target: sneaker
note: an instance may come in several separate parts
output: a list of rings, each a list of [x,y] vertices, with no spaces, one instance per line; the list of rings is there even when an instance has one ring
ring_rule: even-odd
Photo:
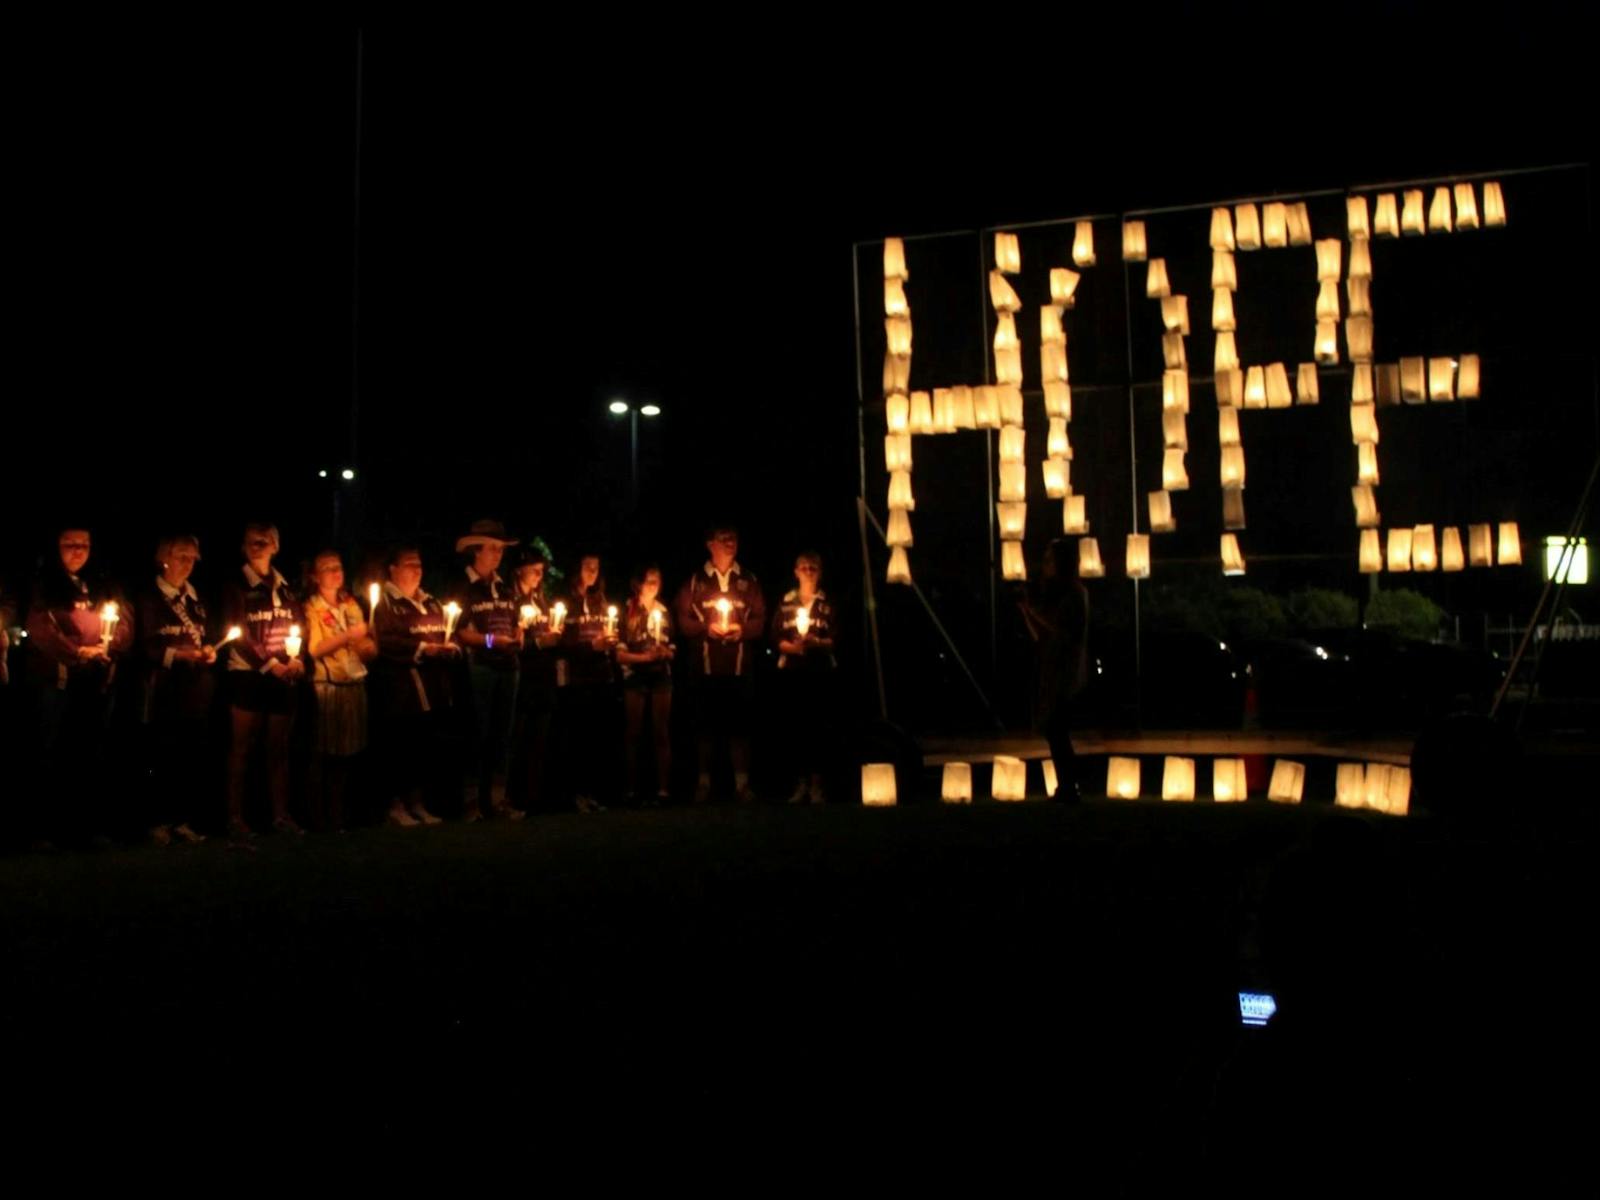
[[[827,802],[825,791],[820,783],[811,785],[809,793],[810,803],[814,805],[822,805]]]
[[[464,823],[471,824],[483,821],[483,814],[480,806],[475,802],[470,802],[464,810],[463,817]]]
[[[709,777],[701,776],[697,782],[693,800],[693,804],[702,805],[708,803],[711,795],[711,783]]]
[[[605,807],[593,798],[585,795],[578,795],[574,801],[577,811],[588,814],[597,813],[605,811]]]
[[[172,832],[177,838],[190,845],[202,844],[207,840],[206,836],[195,831],[186,823],[181,823],[173,828]]]
[[[286,816],[274,819],[272,826],[275,832],[297,836],[304,836],[305,830],[301,827],[290,817]]]
[[[387,820],[389,824],[399,827],[415,827],[422,823],[403,808],[390,809]]]
[[[494,811],[497,817],[515,822],[525,820],[526,812],[507,803],[497,806]]]
[[[249,843],[255,841],[257,837],[256,833],[242,820],[236,820],[229,823],[228,834],[230,841],[241,843]]]
[[[418,804],[411,809],[411,815],[414,821],[423,825],[429,826],[443,824],[443,819],[431,813],[424,805]]]
[[[172,839],[172,831],[168,826],[160,825],[151,829],[150,834],[151,840],[154,845],[160,847],[170,846]]]
[[[748,783],[741,783],[736,790],[736,799],[739,804],[753,804],[758,799]]]
[[[807,786],[805,781],[801,781],[788,798],[787,803],[791,805],[798,805],[806,802],[807,796]]]

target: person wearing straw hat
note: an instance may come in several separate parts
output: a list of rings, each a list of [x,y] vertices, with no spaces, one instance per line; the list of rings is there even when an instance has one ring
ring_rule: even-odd
[[[518,545],[498,520],[474,520],[467,534],[457,539],[456,552],[468,561],[452,596],[462,609],[457,637],[467,654],[474,718],[471,761],[477,791],[468,798],[465,814],[467,822],[479,821],[488,813],[514,820],[523,819],[524,811],[511,805],[506,794],[506,775],[515,719],[520,659],[523,640],[516,589],[498,573],[506,548]]]

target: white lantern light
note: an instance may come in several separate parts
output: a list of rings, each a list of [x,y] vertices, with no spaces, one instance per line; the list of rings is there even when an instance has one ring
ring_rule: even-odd
[[[1231,252],[1235,246],[1232,219],[1229,209],[1225,206],[1212,209],[1210,232],[1210,246],[1215,251]]]
[[[883,373],[883,389],[886,393],[905,392],[909,390],[910,365],[911,361],[910,356],[900,356],[886,355]]]
[[[1165,490],[1148,492],[1149,518],[1150,529],[1154,533],[1172,532],[1176,530],[1176,524],[1172,513],[1171,494]]]
[[[1164,258],[1155,258],[1149,260],[1147,267],[1146,294],[1148,299],[1164,298],[1170,294],[1170,287]]]
[[[1507,213],[1500,182],[1490,181],[1483,184],[1483,222],[1486,227],[1504,226],[1507,222]]]
[[[1224,250],[1213,252],[1212,259],[1211,288],[1216,289],[1221,288],[1234,290],[1238,288],[1236,262],[1233,253]]]
[[[1342,243],[1337,239],[1325,239],[1316,241],[1315,248],[1317,263],[1317,277],[1320,282],[1338,282],[1341,277],[1342,259]]]
[[[1050,417],[1047,431],[1046,454],[1048,458],[1070,459],[1072,455],[1067,426],[1067,419],[1059,417]]]
[[[911,439],[910,434],[890,434],[885,437],[885,465],[887,472],[908,471],[912,468]]]
[[[1315,405],[1319,403],[1319,379],[1316,363],[1300,363],[1297,370],[1295,401],[1299,405]]]
[[[1516,565],[1522,562],[1521,544],[1517,522],[1500,522],[1498,532],[1498,547],[1497,560],[1499,565]]]
[[[1243,576],[1246,572],[1245,562],[1235,534],[1231,532],[1220,534],[1220,554],[1224,576]]]
[[[1399,363],[1376,364],[1374,370],[1376,385],[1376,405],[1390,407],[1400,404],[1401,389]]]
[[[995,232],[994,247],[996,269],[1007,274],[1016,274],[1021,271],[1019,239],[1015,233]]]
[[[1412,533],[1411,558],[1413,570],[1419,572],[1431,572],[1437,568],[1437,551],[1434,526],[1430,524],[1421,524],[1414,527]]]
[[[1293,398],[1290,388],[1285,363],[1270,363],[1265,369],[1266,404],[1268,408],[1285,408],[1291,406]]]
[[[1406,236],[1425,234],[1424,193],[1418,188],[1403,192],[1403,206],[1401,214],[1401,232]]]
[[[1065,333],[1062,325],[1060,309],[1053,305],[1046,305],[1040,307],[1040,339],[1042,344],[1065,343]]]
[[[1001,540],[1016,540],[1025,537],[1025,532],[1027,505],[1021,502],[1000,502],[996,504],[997,522]]]
[[[1301,802],[1304,783],[1304,764],[1280,759],[1275,761],[1268,792],[1268,800],[1280,803],[1297,804]]]
[[[996,270],[989,273],[990,299],[994,311],[1014,313],[1022,308],[1020,298],[1001,272]]]
[[[994,367],[996,383],[1002,386],[1020,387],[1023,379],[1021,353],[1020,348],[997,352],[994,357]]]
[[[911,393],[910,400],[909,431],[914,434],[927,435],[935,431],[930,394],[924,390]]]
[[[953,388],[938,388],[933,391],[933,433],[950,433],[956,431],[953,400]]]
[[[1226,488],[1222,490],[1223,504],[1223,518],[1224,528],[1231,531],[1244,530],[1246,525],[1243,490],[1239,488]]]
[[[973,389],[973,402],[976,427],[980,429],[997,429],[1001,427],[1000,408],[997,388],[989,385],[983,385]]]
[[[1069,461],[1065,458],[1046,458],[1041,464],[1045,490],[1047,497],[1053,499],[1064,499],[1070,492],[1070,470]]]
[[[1428,212],[1428,229],[1433,232],[1452,232],[1451,192],[1449,188],[1441,186],[1435,189]]]
[[[904,316],[910,313],[902,281],[897,279],[886,279],[884,285],[884,303],[886,316]]]
[[[1324,319],[1316,321],[1313,351],[1314,362],[1324,365],[1335,365],[1339,362],[1337,335],[1338,321]],[[1353,359],[1356,352],[1354,339],[1347,326],[1347,337],[1351,339],[1351,355]]]
[[[1244,759],[1236,758],[1216,758],[1213,763],[1213,781],[1212,798],[1215,803],[1225,803],[1242,802],[1247,799],[1247,785]]]
[[[1544,556],[1545,578],[1560,584],[1585,585],[1589,578],[1589,561],[1587,538],[1581,536],[1549,535],[1544,540],[1545,551]]]
[[[1352,365],[1351,374],[1351,402],[1357,404],[1373,404],[1375,397],[1373,381],[1374,377],[1373,367],[1369,362]]]
[[[1401,399],[1406,403],[1424,403],[1427,395],[1426,382],[1426,360],[1421,357],[1404,357],[1399,361],[1401,392]]]
[[[1193,759],[1175,756],[1165,756],[1163,770],[1162,801],[1193,801],[1195,794],[1195,763]]]
[[[1187,299],[1187,295],[1168,295],[1161,300],[1163,325],[1169,331],[1176,331],[1186,336],[1190,331]]]
[[[908,430],[910,405],[909,398],[902,394],[891,394],[885,399],[886,426],[889,433],[894,434],[903,433]]]
[[[1381,524],[1374,491],[1372,487],[1364,485],[1358,485],[1352,488],[1352,498],[1356,516],[1356,524],[1359,529],[1375,529]]]
[[[890,510],[915,511],[915,504],[910,471],[896,471],[891,473],[888,492],[888,506]]]
[[[1236,327],[1236,319],[1234,310],[1232,290],[1226,287],[1215,287],[1213,291],[1213,301],[1211,317],[1212,328],[1217,331],[1234,331]]]
[[[1352,241],[1365,240],[1370,237],[1367,200],[1365,196],[1349,196],[1347,200],[1347,236]]]
[[[1024,502],[1026,498],[1026,468],[1021,462],[1001,462],[999,468],[998,499],[1003,502],[1012,503]]]
[[[1086,498],[1081,494],[1065,496],[1063,508],[1063,532],[1067,534],[1086,534],[1089,527],[1086,515]]]
[[[1013,802],[1026,800],[1026,763],[1019,758],[1003,755],[995,755],[991,779],[991,792],[993,800],[1000,802]]]
[[[868,806],[892,806],[896,804],[896,781],[894,765],[890,763],[868,763],[861,766],[861,782],[862,804]]]
[[[1290,246],[1302,246],[1312,244],[1313,238],[1308,208],[1304,201],[1289,203],[1287,210],[1288,241]]]
[[[1147,251],[1145,225],[1142,221],[1132,220],[1123,223],[1123,259],[1130,262],[1146,260]]]
[[[1220,484],[1225,489],[1244,489],[1246,472],[1244,453],[1241,444],[1220,446]]]
[[[1347,278],[1370,280],[1372,276],[1372,266],[1370,242],[1351,242],[1350,253],[1347,274]]]
[[[1315,308],[1315,316],[1318,322],[1339,320],[1341,314],[1340,307],[1338,286],[1336,282],[1326,281],[1320,283]]]
[[[1137,799],[1140,794],[1140,762],[1139,758],[1110,756],[1107,763],[1107,773],[1106,794],[1108,798],[1129,799]]]
[[[896,237],[885,239],[883,255],[884,278],[905,281],[908,277],[903,239]]]
[[[1004,463],[1020,463],[1024,462],[1026,433],[1022,426],[1009,426],[1001,429],[999,443],[999,462]]]
[[[1187,367],[1183,334],[1174,331],[1163,334],[1162,340],[1164,363],[1165,369],[1177,369]]]
[[[1336,770],[1336,791],[1335,802],[1337,806],[1351,808],[1362,808],[1365,804],[1365,773],[1363,765],[1358,763],[1339,763]]]
[[[950,389],[952,398],[951,403],[954,428],[968,430],[977,428],[973,392],[971,387],[963,385]]]
[[[1455,184],[1454,194],[1456,213],[1456,228],[1463,231],[1477,229],[1479,224],[1478,212],[1473,187],[1470,182]]]
[[[1357,445],[1358,455],[1358,483],[1365,485],[1378,485],[1380,481],[1376,444],[1368,443],[1361,443]]]
[[[1148,578],[1150,573],[1150,559],[1149,536],[1144,534],[1128,534],[1127,539],[1125,564],[1127,577],[1131,579],[1141,579]]]
[[[1453,401],[1454,397],[1454,381],[1455,361],[1448,357],[1433,357],[1428,360],[1428,396],[1430,401],[1437,402]]]
[[[1237,446],[1241,445],[1238,412],[1235,408],[1220,408],[1218,415],[1218,423],[1219,445],[1223,447]]]
[[[1073,249],[1073,259],[1076,266],[1083,267],[1093,266],[1096,261],[1093,237],[1093,226],[1091,221],[1076,221]]]
[[[1041,364],[1041,378],[1046,381],[1065,382],[1069,379],[1067,349],[1064,339],[1059,342],[1047,342],[1042,344],[1040,352]]]
[[[1047,757],[1041,760],[1042,772],[1046,797],[1053,799],[1058,789],[1058,781],[1054,760]]]
[[[1252,366],[1247,369],[1243,407],[1249,409],[1266,408],[1265,372],[1261,366]]]
[[[1096,538],[1084,537],[1079,540],[1079,577],[1084,578],[1101,578],[1105,573]]]
[[[1382,545],[1379,530],[1375,528],[1361,529],[1358,558],[1358,569],[1361,574],[1376,574],[1381,571],[1383,563]]]
[[[1234,213],[1236,249],[1240,251],[1251,251],[1259,249],[1261,245],[1261,232],[1257,207],[1252,203],[1235,205]]]
[[[1021,426],[1023,422],[1023,397],[1019,386],[1011,385],[996,387],[1000,421],[1001,426]]]
[[[1170,491],[1188,490],[1189,482],[1184,462],[1184,451],[1179,449],[1164,450],[1162,476],[1163,488]]]
[[[1473,567],[1490,567],[1494,565],[1493,547],[1493,529],[1488,523],[1470,525],[1468,532],[1468,547],[1469,565]]]
[[[886,582],[890,584],[902,584],[909,585],[912,581],[907,554],[904,547],[896,547],[892,549],[886,575]]]
[[[1176,409],[1165,409],[1162,414],[1164,448],[1187,449],[1186,414]]]
[[[1244,385],[1244,373],[1236,368],[1218,371],[1214,377],[1214,387],[1219,408],[1242,408]]]
[[[1218,331],[1215,336],[1214,365],[1214,374],[1219,374],[1225,371],[1239,370],[1240,366],[1234,334],[1230,331]]]
[[[1373,358],[1373,323],[1371,318],[1352,316],[1344,322],[1348,353],[1352,362],[1371,362]],[[1331,321],[1326,331],[1320,322],[1318,328],[1319,347],[1326,336],[1329,343],[1337,346]],[[1337,362],[1336,352],[1331,361]],[[1325,360],[1319,356],[1318,362]]]
[[[1400,227],[1396,198],[1393,193],[1384,193],[1377,196],[1374,217],[1374,233],[1379,237],[1399,237]]]
[[[1405,573],[1411,570],[1412,529],[1406,528],[1392,528],[1387,531],[1387,557],[1386,566],[1390,573]]]
[[[1052,268],[1049,274],[1052,304],[1071,309],[1075,303],[1075,290],[1081,277],[1078,273],[1066,268]]]
[[[970,804],[973,800],[971,763],[963,762],[949,762],[944,765],[942,775],[941,800],[945,803]]]
[[[910,547],[914,544],[908,511],[901,509],[891,509],[889,515],[886,542],[891,547]]]
[[[997,318],[995,333],[993,339],[993,349],[997,354],[1009,350],[1016,350],[1020,345],[1015,324],[1015,317],[1010,312],[1003,312]]]
[[[1457,378],[1456,396],[1462,400],[1470,400],[1480,398],[1480,356],[1476,354],[1465,354],[1460,357]]]
[[[1459,529],[1454,526],[1446,526],[1441,533],[1440,562],[1441,570],[1448,573],[1461,571],[1464,567],[1463,549]]]
[[[1162,386],[1163,411],[1175,411],[1186,414],[1189,410],[1189,395],[1187,371],[1181,368],[1163,371]]]
[[[886,318],[885,323],[889,354],[893,356],[908,356],[912,349],[912,327],[910,319],[902,316]]]
[[[1268,202],[1262,208],[1262,243],[1269,248],[1283,248],[1287,243],[1287,212],[1285,204],[1281,202]]]
[[[1068,383],[1062,381],[1046,379],[1043,385],[1045,411],[1048,417],[1070,420],[1072,413],[1071,391]]]
[[[1370,317],[1372,315],[1370,279],[1352,277],[1345,282],[1350,316]]]
[[[1002,575],[1006,581],[1026,581],[1027,575],[1022,542],[1009,540],[1001,542],[1002,554]]]

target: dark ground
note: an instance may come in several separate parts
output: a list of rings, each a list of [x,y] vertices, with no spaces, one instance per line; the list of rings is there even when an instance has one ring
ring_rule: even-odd
[[[1332,872],[1280,871],[1326,892],[1344,942],[1301,927],[1355,1002],[1305,1036],[1239,1030],[1234,992],[1263,982],[1258,922],[1273,867],[1293,845],[1353,826],[1323,808],[1090,803],[1077,811],[1053,806],[674,810],[262,841],[259,849],[142,849],[0,859],[5,1059],[30,1132],[95,1138],[270,1136],[354,1145],[511,1135],[497,1147],[542,1145],[573,1125],[582,1133],[752,1130],[813,1158],[872,1145],[936,1174],[1003,1150],[1006,1164],[1106,1165],[1150,1183],[1258,1169],[1253,1128],[1276,1147],[1312,1145],[1354,1172],[1400,1156],[1427,1173],[1462,1171],[1535,1154],[1541,1170],[1556,1170],[1587,1102],[1563,1088],[1593,1080],[1593,1012],[1581,998],[1594,902],[1592,816],[1503,823],[1484,835],[1419,820],[1355,823],[1366,850]]]

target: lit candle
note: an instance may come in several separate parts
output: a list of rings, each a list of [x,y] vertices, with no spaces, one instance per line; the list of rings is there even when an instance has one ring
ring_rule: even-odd
[[[452,601],[445,604],[443,609],[446,620],[445,639],[447,643],[452,636],[461,612],[460,605]]]
[[[531,627],[538,618],[539,611],[536,605],[530,603],[520,606],[520,626],[525,629]]]
[[[663,643],[663,614],[660,608],[651,610],[647,622],[648,633],[657,644]]]
[[[376,610],[381,594],[381,584],[374,582],[369,585],[368,591],[369,601],[369,620],[375,615]]]
[[[795,616],[795,626],[798,636],[803,639],[807,636],[811,626],[811,612],[809,606],[802,606],[797,609]]]
[[[303,641],[301,627],[296,624],[291,624],[284,645],[285,650],[291,660],[300,657]]]
[[[558,600],[553,606],[550,626],[551,632],[560,633],[563,629],[567,609],[565,603]]]
[[[715,606],[719,614],[719,627],[721,631],[727,632],[729,628],[729,615],[731,611],[731,602],[725,598],[721,598],[716,601]]]
[[[117,604],[113,601],[105,603],[100,612],[102,642],[108,647],[114,638],[116,626],[120,618]]]
[[[229,643],[242,637],[243,632],[241,627],[237,626],[230,626],[223,638],[217,644],[216,649],[219,650]]]
[[[616,606],[608,606],[605,624],[605,636],[609,638],[615,636],[617,626],[618,610]]]

